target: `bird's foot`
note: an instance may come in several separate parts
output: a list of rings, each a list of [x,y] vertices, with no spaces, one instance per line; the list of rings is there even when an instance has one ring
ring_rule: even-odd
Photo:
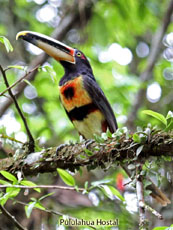
[[[95,141],[93,139],[89,139],[85,141],[85,146],[87,150],[89,146],[90,145]]]
[[[56,149],[56,153],[58,156],[58,152],[62,150],[62,149],[68,145],[69,144],[60,144]]]

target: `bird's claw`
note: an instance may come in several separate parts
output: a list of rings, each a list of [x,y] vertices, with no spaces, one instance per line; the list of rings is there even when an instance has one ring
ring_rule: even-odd
[[[56,149],[56,154],[58,154],[58,152],[62,150],[66,145],[67,147],[67,144],[60,144]]]
[[[89,146],[90,145],[95,141],[93,139],[89,139],[85,141],[85,144],[86,150]]]

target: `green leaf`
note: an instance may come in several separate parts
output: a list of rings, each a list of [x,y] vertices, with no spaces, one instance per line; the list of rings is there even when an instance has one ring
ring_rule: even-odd
[[[159,226],[161,227],[156,227],[151,230],[173,230],[173,229],[172,229],[167,226]]]
[[[112,134],[108,128],[106,132],[108,138],[112,138]]]
[[[120,193],[115,187],[109,185],[109,187],[111,191],[113,194],[114,195],[120,199],[120,200],[124,202],[126,200],[124,198]]]
[[[11,181],[16,182],[18,181],[16,177],[10,173],[2,170],[1,169],[0,173],[7,179]]]
[[[9,191],[5,193],[3,197],[0,197],[0,204],[3,205],[10,199],[15,197],[19,194],[20,190],[19,188],[7,188],[6,191]]]
[[[35,202],[37,202],[37,199],[33,197],[30,198],[30,199]]]
[[[42,210],[46,210],[46,208],[39,202],[36,203],[34,208],[37,208]]]
[[[173,119],[171,119],[171,120],[167,126],[164,131],[167,132],[170,130],[170,131],[173,130]]]
[[[91,182],[91,185],[94,187],[96,187],[103,184],[107,184],[113,181],[111,180],[113,179],[104,179],[102,180]]]
[[[84,185],[85,190],[89,189],[88,188],[88,181],[86,181]]]
[[[8,52],[12,51],[11,52],[14,50],[13,49],[13,48],[10,42],[6,37],[2,36],[0,36],[0,42],[4,44],[7,51]]]
[[[9,198],[12,198],[17,196],[21,190],[20,188],[14,188],[10,187],[6,189],[6,193],[7,193]]]
[[[12,68],[17,69],[24,70],[28,67],[27,66],[23,66],[15,65],[12,65],[8,66],[8,68]]]
[[[173,224],[170,224],[172,225],[165,230],[173,230]]]
[[[40,202],[35,199],[32,199],[35,201],[29,202],[30,203],[25,206],[25,211],[27,218],[29,218],[33,209],[33,208],[37,208],[43,210],[47,209],[40,203]]]
[[[144,180],[144,186],[145,188],[153,183],[149,180]]]
[[[52,66],[47,66],[49,65],[45,66],[47,65],[40,67],[43,71],[48,73],[50,75],[53,82],[57,83],[56,73],[53,68]]]
[[[75,185],[75,189],[78,193],[79,192],[79,188],[78,185]]]
[[[0,197],[0,205],[2,205],[3,206],[8,200],[9,198],[6,193],[4,196]]]
[[[129,170],[131,170],[135,169],[135,165],[133,164],[129,164],[128,167]]]
[[[107,197],[112,200],[114,199],[113,193],[112,192],[108,185],[102,185],[98,186]]]
[[[101,137],[103,140],[107,140],[108,138],[107,133],[103,132],[101,135]]]
[[[93,154],[93,152],[87,149],[84,149],[85,153],[89,156],[92,156]]]
[[[173,129],[173,112],[171,111],[170,110],[167,114],[166,118],[167,122],[168,122],[169,119],[169,123],[168,123],[166,128],[165,131],[168,132],[168,131]]]
[[[166,127],[167,125],[167,121],[165,117],[161,114],[153,111],[151,110],[146,110],[142,111],[143,113],[151,116],[157,119],[158,120],[160,120]]]
[[[133,141],[137,143],[141,143],[141,139],[137,133],[134,133],[133,136]]]
[[[110,185],[100,185],[99,187],[109,199],[113,200],[115,195],[117,197],[122,201],[126,201],[125,200],[117,189]]]
[[[0,178],[0,184],[5,185],[11,185],[11,183],[7,182],[8,181],[2,180]]]
[[[170,110],[167,114],[166,119],[167,120],[171,118],[173,118],[173,112],[171,111]]]
[[[40,201],[54,194],[54,192],[50,193],[49,193],[45,195],[40,198],[39,197],[39,201]]]
[[[36,184],[31,181],[26,180],[22,180],[20,183],[21,185],[28,186],[37,186],[37,184]],[[40,193],[41,191],[41,189],[39,188],[34,188],[34,190]]]
[[[27,218],[29,218],[33,209],[35,206],[36,202],[34,201],[35,202],[30,202],[29,204],[25,206],[25,211]]]
[[[34,87],[31,82],[26,79],[23,79],[24,82],[28,85],[32,87]]]
[[[57,169],[58,172],[61,178],[64,182],[65,183],[70,186],[75,186],[75,184],[76,184],[74,179],[73,176],[72,176],[66,171],[62,169]]]
[[[104,143],[104,140],[101,136],[94,134],[94,138],[97,143]]]
[[[144,145],[142,145],[138,147],[136,151],[136,154],[137,156],[142,152]]]

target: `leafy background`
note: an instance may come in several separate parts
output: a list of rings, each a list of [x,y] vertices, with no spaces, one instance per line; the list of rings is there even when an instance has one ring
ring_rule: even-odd
[[[14,48],[13,52],[7,53],[4,46],[0,42],[0,64],[5,67],[12,65],[28,66],[40,52],[24,42],[15,40],[16,33],[22,30],[30,30],[49,35],[57,28],[61,19],[67,16],[73,4],[80,13],[79,25],[71,28],[63,39],[64,43],[82,50],[89,59],[97,81],[105,93],[112,106],[120,127],[127,126],[133,132],[137,126],[144,127],[149,123],[163,130],[164,126],[159,120],[140,112],[146,108],[161,113],[165,116],[173,107],[173,82],[171,76],[171,54],[163,57],[163,52],[167,47],[162,43],[158,59],[153,69],[151,79],[145,83],[141,82],[139,76],[145,69],[150,49],[154,42],[153,38],[161,23],[169,1],[153,0],[131,0],[127,1],[115,0],[107,0],[94,1],[89,15],[84,14],[82,1],[67,1],[23,0],[9,1],[1,0],[0,19],[0,35],[7,37]],[[61,143],[80,140],[78,135],[69,121],[59,101],[58,82],[63,74],[63,67],[53,59],[48,59],[45,65],[53,67],[51,71],[40,71],[32,83],[28,84],[18,101],[26,117],[32,133],[40,147],[57,146]],[[48,207],[79,218],[105,218],[110,219],[119,218],[119,229],[138,229],[137,211],[132,209],[133,204],[129,201],[134,198],[134,190],[130,187],[126,191],[118,187],[119,177],[126,181],[126,175],[117,167],[104,173],[100,168],[89,173],[83,168],[83,174],[75,174],[78,186],[84,186],[85,181],[98,181],[102,179],[110,179],[112,184],[125,196],[125,191],[131,208],[127,210],[125,205],[117,199],[110,200],[100,190],[94,189],[90,195],[83,195],[73,192],[57,190],[51,197],[45,198],[42,202]],[[0,123],[0,132],[21,141],[26,141],[25,130],[18,114],[13,105],[1,114]],[[37,210],[31,211],[31,217],[27,219],[20,204],[13,207],[10,200],[7,204],[12,212],[17,212],[17,216],[31,229],[34,227],[44,225],[44,229],[58,229],[57,221],[58,217],[45,214]],[[168,197],[172,194],[171,187],[167,187],[168,180],[172,182],[170,174],[165,172],[165,167],[170,168],[169,164],[158,161],[147,163],[151,174],[157,178],[156,182],[160,182],[163,175],[167,175],[167,179],[162,180],[162,188],[167,190]],[[140,103],[140,107],[131,125],[128,119],[137,91],[142,88],[146,89],[145,95]],[[171,207],[162,208],[155,206],[164,213],[165,221],[158,221],[155,217],[151,217],[150,229],[160,225],[168,226],[172,223]],[[41,184],[64,184],[56,174],[40,175],[35,178],[30,178],[33,182]],[[5,157],[9,150],[15,152],[18,145],[7,139],[1,139],[0,144],[0,156]],[[12,69],[7,72],[10,85],[24,75],[24,71],[19,69]],[[38,193],[31,190],[27,196],[21,192],[18,197],[25,202],[29,202],[29,198],[40,199]],[[0,75],[0,93],[6,88]],[[0,110],[2,110],[6,97],[0,97]],[[109,47],[118,46],[120,51],[112,49],[112,54]],[[170,23],[166,34],[171,32],[173,27]],[[52,190],[43,190],[42,195],[52,192]],[[131,61],[125,62],[128,55],[132,55]],[[4,219],[4,228],[9,229],[7,223]]]

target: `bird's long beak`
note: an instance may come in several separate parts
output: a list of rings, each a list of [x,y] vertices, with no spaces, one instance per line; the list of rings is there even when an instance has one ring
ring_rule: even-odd
[[[54,39],[45,35],[36,32],[26,31],[20,31],[16,36],[16,40],[19,38],[21,38],[26,41],[33,44],[43,50],[49,55],[58,61],[66,61],[75,64],[75,50],[72,48],[66,45],[61,42]]]

